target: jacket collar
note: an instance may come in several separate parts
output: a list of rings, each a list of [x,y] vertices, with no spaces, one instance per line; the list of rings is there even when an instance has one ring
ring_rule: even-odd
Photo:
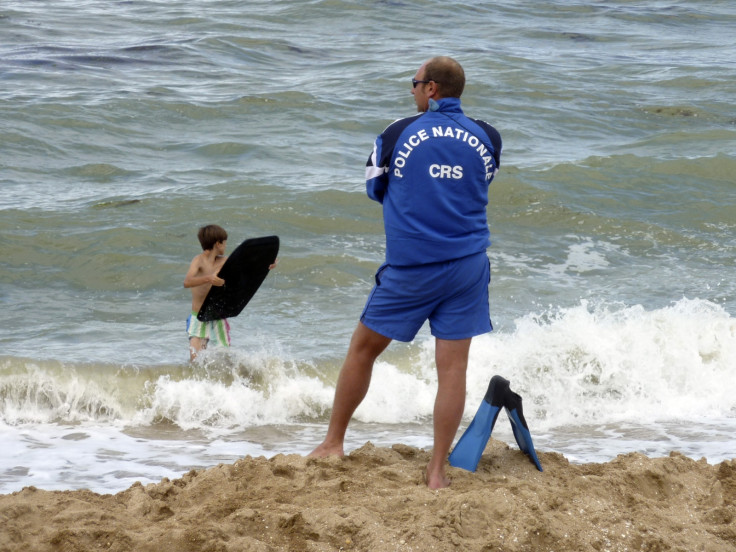
[[[429,111],[452,112],[457,112],[462,113],[461,102],[460,98],[448,97],[437,100],[429,99]]]

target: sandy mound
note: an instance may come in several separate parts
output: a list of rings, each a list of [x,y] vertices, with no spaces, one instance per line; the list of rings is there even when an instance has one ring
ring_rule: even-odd
[[[206,551],[433,551],[642,551],[723,552],[736,550],[736,459],[713,465],[674,453],[668,458],[651,459],[637,453],[624,455],[606,464],[573,465],[556,452],[539,454],[545,471],[540,474],[521,452],[491,439],[476,473],[450,468],[451,488],[432,492],[423,485],[423,470],[429,459],[429,452],[402,445],[379,449],[369,443],[344,458],[310,459],[297,455],[253,458],[185,474],[181,479],[144,486],[137,484],[115,495],[101,495],[87,491],[43,491],[30,487],[9,495],[0,495],[0,551],[144,551],[167,552]]]

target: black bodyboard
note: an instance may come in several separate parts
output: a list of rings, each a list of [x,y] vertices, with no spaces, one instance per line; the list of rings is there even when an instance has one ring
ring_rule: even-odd
[[[197,316],[198,320],[204,322],[237,316],[249,302],[269,273],[269,266],[274,263],[278,254],[280,242],[278,236],[268,236],[248,239],[239,245],[227,259],[217,275],[226,281],[223,286],[212,286],[205,299]]]

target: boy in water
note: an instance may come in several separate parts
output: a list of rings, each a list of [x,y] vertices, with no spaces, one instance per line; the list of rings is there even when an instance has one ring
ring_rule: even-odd
[[[214,340],[216,344],[226,347],[230,347],[229,322],[225,319],[206,322],[201,322],[197,319],[197,315],[212,285],[223,286],[226,282],[217,275],[228,257],[224,255],[228,236],[226,231],[218,225],[207,225],[199,229],[198,236],[203,252],[193,258],[183,283],[184,288],[191,288],[192,298],[191,314],[187,321],[187,330],[189,337],[190,360],[194,360],[200,350],[206,349],[209,340]]]

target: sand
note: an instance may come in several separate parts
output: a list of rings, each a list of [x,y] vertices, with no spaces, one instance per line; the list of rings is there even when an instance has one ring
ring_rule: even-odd
[[[380,449],[368,443],[344,458],[310,459],[297,455],[279,455],[270,459],[247,457],[235,463],[187,473],[179,479],[144,485],[137,483],[120,493],[100,495],[89,491],[45,491],[31,487],[0,497],[0,551],[150,551],[155,552],[218,551],[482,551],[486,552],[643,551],[721,552],[736,551],[736,459],[713,465],[674,453],[664,458],[652,458],[636,453],[622,455],[608,463],[575,465],[556,452],[539,454],[545,471],[541,474],[520,451],[492,438],[475,473],[449,467],[452,484],[447,490],[429,491],[423,483],[423,470],[429,459],[429,452],[403,445]]]

